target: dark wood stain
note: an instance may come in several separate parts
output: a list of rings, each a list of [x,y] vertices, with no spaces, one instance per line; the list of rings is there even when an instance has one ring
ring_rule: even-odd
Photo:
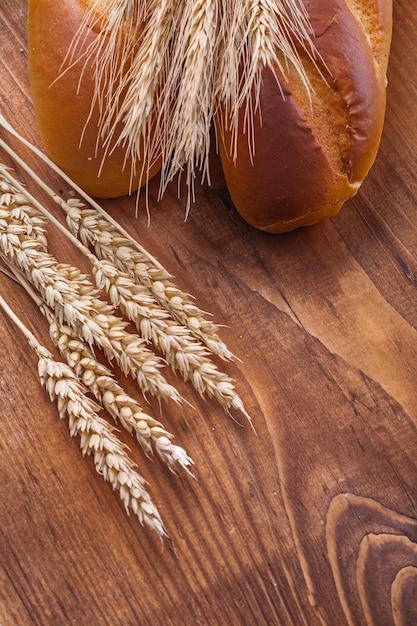
[[[280,237],[253,231],[233,210],[214,154],[212,188],[198,187],[189,219],[184,223],[185,196],[178,199],[175,182],[157,205],[157,180],[150,187],[151,219],[149,227],[144,204],[136,219],[133,198],[102,203],[176,278],[176,282],[222,325],[221,335],[241,361],[226,365],[254,421],[257,434],[226,416],[214,402],[204,401],[178,380],[178,387],[195,408],[162,407],[162,421],[194,459],[197,480],[172,474],[156,460],[147,460],[131,439],[123,434],[161,512],[172,540],[164,546],[125,511],[110,487],[96,474],[90,458],[85,460],[38,383],[35,358],[23,338],[2,314],[0,325],[0,626],[102,625],[117,626],[414,626],[417,622],[417,152],[416,80],[417,70],[417,7],[407,0],[395,0],[394,35],[389,73],[387,118],[380,151],[372,171],[359,192],[333,220]],[[0,111],[24,136],[39,146],[26,71],[25,0],[2,0],[0,10]],[[0,291],[42,341],[51,347],[45,322],[28,297],[6,278],[0,276]],[[12,138],[9,143],[64,196],[69,189]],[[60,259],[84,266],[84,261],[61,235],[55,233],[50,248]],[[16,167],[16,175],[23,181],[27,177]],[[130,380],[127,388],[137,394]]]

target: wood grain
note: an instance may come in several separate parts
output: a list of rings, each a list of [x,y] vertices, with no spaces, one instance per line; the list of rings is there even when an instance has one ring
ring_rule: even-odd
[[[416,295],[417,269],[417,83],[417,8],[405,0],[394,0],[394,37],[389,72],[387,117],[381,148],[375,165],[361,189],[334,220],[278,237],[254,231],[239,218],[230,203],[217,159],[213,156],[213,187],[200,187],[188,221],[184,222],[185,197],[178,199],[175,183],[162,202],[157,203],[157,182],[150,187],[151,224],[143,208],[135,219],[133,198],[104,202],[105,207],[175,275],[177,283],[222,325],[222,336],[240,360],[227,366],[253,419],[258,434],[228,418],[218,406],[202,399],[178,381],[178,386],[195,408],[162,407],[162,421],[194,459],[197,479],[172,474],[156,460],[147,460],[123,432],[172,537],[164,546],[125,512],[117,497],[95,472],[90,458],[85,460],[38,383],[35,358],[6,316],[0,314],[0,626],[107,624],[111,626],[341,625],[407,626],[417,624],[417,318]],[[0,11],[0,112],[27,138],[40,146],[33,115],[26,70],[25,0],[2,0]],[[47,347],[51,346],[44,320],[25,294],[0,275],[0,291]],[[52,251],[61,259],[83,266],[84,261],[55,230],[51,238]],[[53,186],[66,194],[68,188],[11,138],[10,143]],[[17,167],[18,178],[31,184]]]

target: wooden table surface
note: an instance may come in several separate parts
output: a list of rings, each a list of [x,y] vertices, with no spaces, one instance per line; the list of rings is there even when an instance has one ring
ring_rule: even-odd
[[[193,407],[164,404],[159,417],[194,460],[196,481],[184,473],[173,474],[156,459],[148,460],[132,439],[122,433],[160,511],[172,540],[162,543],[132,515],[127,516],[115,492],[96,474],[91,457],[85,458],[37,380],[37,362],[22,334],[0,313],[0,626],[54,625],[191,626],[353,625],[406,626],[417,624],[417,6],[410,0],[394,0],[394,34],[390,66],[385,130],[376,163],[357,196],[333,220],[282,236],[263,234],[248,227],[232,209],[214,158],[213,187],[199,188],[188,220],[184,222],[185,198],[177,198],[175,183],[156,206],[157,183],[151,185],[151,225],[143,208],[135,219],[133,198],[102,203],[176,277],[176,282],[222,325],[221,335],[240,360],[225,366],[252,417],[257,432],[228,418],[216,403],[203,400],[183,382],[175,383]],[[40,146],[33,115],[26,71],[25,0],[1,0],[0,112],[28,139]],[[26,295],[6,277],[0,275],[0,292],[47,347],[52,348],[44,319]],[[6,139],[53,186],[67,192],[65,185],[14,139]],[[50,246],[59,259],[81,265],[84,259],[56,232]],[[23,172],[16,167],[19,180],[27,180]]]

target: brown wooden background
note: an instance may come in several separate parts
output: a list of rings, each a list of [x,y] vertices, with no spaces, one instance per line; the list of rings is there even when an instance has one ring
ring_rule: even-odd
[[[196,296],[198,304],[225,325],[221,335],[241,361],[227,367],[256,424],[257,435],[226,417],[214,403],[201,401],[189,388],[179,387],[196,409],[164,407],[162,420],[195,460],[197,481],[170,473],[156,460],[150,461],[127,439],[170,533],[175,550],[161,543],[132,516],[127,517],[116,495],[95,473],[91,459],[82,459],[79,449],[37,382],[35,356],[28,351],[24,337],[0,314],[0,626],[58,625],[189,626],[356,625],[401,626],[417,624],[417,16],[417,6],[408,0],[394,0],[394,36],[390,66],[386,126],[377,162],[358,195],[331,221],[280,237],[255,232],[238,217],[231,206],[217,167],[212,188],[199,189],[189,220],[184,223],[184,199],[177,200],[175,184],[158,206],[154,206],[158,183],[151,187],[152,219],[149,228],[144,210],[135,221],[132,200],[105,202],[105,206],[176,276],[177,283]],[[30,101],[26,69],[25,0],[0,0],[0,111],[21,133],[39,145]],[[0,291],[44,342],[50,346],[44,320],[25,295],[6,278],[0,278]],[[55,234],[52,246],[61,260],[83,263],[68,244]],[[66,189],[26,151],[20,153],[57,188]]]

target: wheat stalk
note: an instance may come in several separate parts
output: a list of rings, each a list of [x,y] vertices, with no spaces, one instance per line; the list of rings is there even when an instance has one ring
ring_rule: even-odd
[[[96,344],[103,350],[109,361],[116,360],[125,375],[129,374],[136,379],[143,392],[180,403],[182,399],[177,390],[165,380],[160,371],[163,365],[161,359],[145,347],[143,338],[126,331],[128,323],[114,315],[114,307],[100,298],[99,292],[79,270],[69,264],[58,263],[52,255],[44,251],[37,239],[27,234],[25,224],[6,215],[0,225],[0,248],[5,256],[26,275],[29,280],[41,294],[43,299],[54,311],[59,321],[64,321],[77,330],[81,337],[91,345]],[[9,182],[21,193],[27,193],[24,189],[10,174],[6,168],[0,165],[0,177]]]
[[[191,336],[187,329],[180,326],[170,319],[165,309],[161,309],[143,286],[137,285],[128,275],[124,274],[108,261],[100,261],[82,244],[76,239],[77,247],[87,256],[92,264],[98,288],[103,289],[114,307],[118,307],[127,318],[135,323],[138,330],[147,343],[151,341],[163,354],[174,371],[179,371],[185,381],[191,381],[194,387],[201,395],[216,399],[229,413],[231,409],[240,411],[250,420],[242,402],[235,390],[232,379],[226,374],[220,371],[214,363],[209,359],[207,350]],[[158,381],[155,369],[152,376],[148,375],[142,383],[142,388],[160,396],[165,381]],[[84,277],[83,282],[86,286],[78,292],[80,297],[86,296],[87,300],[92,299],[88,283]],[[28,198],[47,216],[52,219],[48,211],[27,192]],[[90,330],[98,328],[90,321],[88,332],[91,341],[96,340]],[[48,287],[50,302],[56,300],[56,291]],[[96,309],[103,311],[103,304],[96,295]],[[66,234],[65,230],[59,222],[54,220],[56,226]],[[75,285],[78,280],[72,279]],[[144,371],[148,371],[145,364]],[[83,329],[84,336],[87,331]],[[13,184],[18,185],[17,180]]]
[[[219,326],[207,319],[207,314],[196,306],[191,296],[180,289],[172,282],[172,275],[142,246],[125,231],[95,200],[91,198],[80,188],[42,152],[15,131],[0,114],[0,124],[55,171],[88,203],[89,207],[84,207],[76,197],[66,200],[53,191],[1,138],[0,145],[66,213],[68,226],[73,234],[86,246],[92,246],[98,258],[110,261],[136,281],[148,287],[156,301],[167,310],[173,319],[185,327],[214,354],[225,360],[232,360],[234,356],[217,334]]]
[[[168,536],[158,511],[145,487],[145,480],[134,468],[134,464],[127,453],[127,448],[114,435],[110,426],[97,414],[101,407],[86,395],[86,390],[69,366],[55,360],[52,355],[35,337],[10,308],[4,299],[0,295],[0,305],[12,321],[17,325],[27,338],[29,345],[38,358],[38,372],[41,383],[46,390],[51,400],[57,402],[60,419],[67,417],[71,436],[79,436],[82,455],[92,454],[96,471],[117,490],[127,512],[133,511],[141,523],[162,537]]]

